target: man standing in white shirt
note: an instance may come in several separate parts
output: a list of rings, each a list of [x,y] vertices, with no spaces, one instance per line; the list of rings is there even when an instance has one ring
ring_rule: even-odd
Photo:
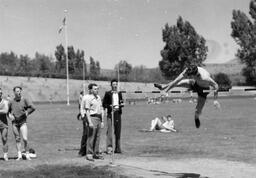
[[[99,148],[100,142],[100,138],[101,130],[104,126],[103,117],[104,119],[104,113],[100,96],[98,94],[98,88],[97,84],[92,83],[88,85],[88,89],[92,92],[86,97],[85,98],[85,107],[86,115],[88,123],[87,142],[87,144],[86,159],[90,161],[94,161],[94,159],[103,159],[103,158],[100,154]]]
[[[211,77],[208,71],[207,71],[201,67],[198,67],[194,65],[190,65],[189,67],[184,70],[181,74],[172,81],[165,86],[163,86],[159,84],[154,84],[154,86],[161,90],[166,90],[167,93],[170,89],[171,89],[176,86],[185,87],[195,92],[197,92],[198,96],[197,103],[195,110],[195,122],[196,128],[200,128],[200,122],[199,117],[201,114],[206,101],[207,95],[210,93],[203,90],[210,90],[210,87],[212,87],[214,91],[214,105],[216,108],[220,108],[220,104],[217,100],[218,94],[218,89],[219,89],[218,85]]]
[[[82,95],[82,97],[80,92],[79,101],[79,114],[83,124],[83,131],[81,140],[81,144],[80,149],[78,155],[81,156],[85,156],[86,154],[87,137],[88,125],[88,123],[86,115],[86,106],[85,102],[86,104],[86,99],[89,95],[91,93],[89,89],[88,92],[89,90],[89,94],[85,94],[83,90]]]

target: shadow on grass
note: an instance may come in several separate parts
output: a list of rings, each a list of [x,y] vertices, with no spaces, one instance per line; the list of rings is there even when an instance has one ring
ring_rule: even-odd
[[[5,178],[9,177],[16,178],[45,178],[45,177],[50,178],[61,178],[59,177],[66,178],[117,178],[129,178],[128,176],[120,175],[118,175],[118,174],[108,170],[108,166],[95,167],[89,166],[91,165],[81,166],[62,166],[58,165],[56,166],[43,165],[39,166],[34,168],[35,169],[31,169],[24,171],[1,171],[0,176],[1,178]]]
[[[143,157],[146,157],[148,155],[151,157],[155,155],[157,157],[159,157],[161,155],[186,155],[191,154],[195,156],[200,155],[198,156],[207,155],[207,154],[208,153],[202,150],[190,150],[183,148],[179,147],[179,148],[172,147],[174,148],[164,148],[157,146],[151,146],[146,148],[139,153],[138,154]]]
[[[193,173],[169,173],[164,171],[152,170],[151,171],[151,172],[155,172],[154,175],[157,176],[168,176],[168,177],[170,176],[176,178],[209,178],[207,177],[203,177],[199,174]]]
[[[8,157],[9,160],[16,160],[17,159],[17,155],[16,157]],[[4,161],[4,158],[2,157],[1,156],[0,161]]]

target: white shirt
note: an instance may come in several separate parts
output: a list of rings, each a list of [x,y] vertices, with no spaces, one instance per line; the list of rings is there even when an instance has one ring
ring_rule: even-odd
[[[8,111],[9,106],[8,105],[8,101],[4,99],[2,99],[2,101],[0,103],[0,114],[6,114]]]
[[[84,117],[86,112],[86,103],[87,97],[90,95],[88,94],[87,94],[83,96],[82,97],[80,105],[80,112],[82,117]]]
[[[113,107],[115,108],[119,108],[119,97],[117,92],[114,92],[112,95],[113,99],[112,97],[113,101],[112,99],[113,103]]]
[[[88,95],[85,99],[85,109],[88,110],[89,110],[90,114],[90,115],[95,114],[102,114],[103,109],[102,106],[102,102],[100,97],[98,94],[96,97],[92,94]]]
[[[174,129],[174,121],[172,120],[168,121],[167,121],[163,123],[163,127],[165,127],[167,129]]]

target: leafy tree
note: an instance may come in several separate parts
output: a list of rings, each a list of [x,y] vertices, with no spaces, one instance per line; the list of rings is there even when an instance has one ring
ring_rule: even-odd
[[[132,65],[127,62],[128,61],[122,60],[115,66],[115,71],[117,71],[118,72],[119,70],[120,80],[124,80],[127,81],[128,79],[128,77],[130,73],[132,70]]]
[[[76,57],[74,62],[75,72],[76,74],[80,74],[83,73],[83,64],[84,66],[84,73],[86,76],[87,72],[87,68],[86,66],[87,66],[85,61],[84,58],[84,52],[85,51],[81,50],[78,49],[76,53]]]
[[[130,71],[130,76],[131,80],[141,82],[145,82],[148,78],[147,79],[146,67],[143,65],[139,65],[141,66],[137,66],[133,67],[131,73]]]
[[[84,59],[84,51],[78,49],[75,53],[75,50],[73,46],[69,46],[68,49],[68,55],[69,73],[72,74],[81,75],[83,67]],[[66,73],[66,56],[64,47],[61,44],[56,47],[55,55],[56,59],[56,69],[58,73],[62,73],[62,74]],[[86,62],[85,64],[85,69],[86,67]]]
[[[100,68],[101,70],[99,61],[96,61],[96,65],[95,63],[96,67],[95,65],[96,69],[95,67],[96,73],[97,74],[95,75],[100,76]]]
[[[63,69],[67,68],[65,67],[66,65],[66,61],[65,61],[66,59],[65,50],[63,46],[61,45],[63,44],[61,44],[57,46],[55,52],[55,57],[57,61],[56,62],[56,68],[57,72],[59,72],[60,73],[62,69]]]
[[[9,72],[16,71],[17,65],[18,67],[18,62],[19,58],[18,57],[15,53],[11,51],[10,53],[4,52],[6,53],[1,53],[0,56],[0,70],[5,72]]]
[[[19,61],[19,65],[18,70],[19,72],[29,74],[31,71],[33,67],[31,64],[31,59],[26,55],[22,56],[24,55],[20,55]]]
[[[185,67],[193,63],[194,64],[201,66],[203,61],[206,59],[208,49],[206,45],[206,41],[203,37],[199,35],[191,24],[187,21],[183,21],[182,17],[178,17],[176,25],[170,26],[167,23],[162,31],[163,42],[166,44],[161,52],[162,59],[163,60],[159,61],[159,66],[163,76],[167,79],[171,79],[178,75]]]
[[[232,87],[231,82],[231,81],[228,75],[224,73],[218,73],[214,76],[214,80],[218,83],[219,87],[219,90],[225,90],[223,91],[230,89]]]
[[[43,54],[41,54],[37,52],[35,54],[34,62],[37,67],[37,71],[42,74],[53,72],[53,70],[54,62],[52,58]]]
[[[97,78],[97,74],[96,63],[93,57],[90,57],[90,75],[89,73],[90,77],[92,77],[93,79]]]
[[[74,74],[76,66],[76,54],[73,46],[69,46],[68,49],[68,61],[69,67],[68,65],[69,71],[70,74]]]
[[[246,79],[247,84],[250,84],[255,85],[256,83],[256,0],[252,0],[250,3],[249,8],[250,6],[249,13],[251,17],[251,18],[247,17],[247,15],[243,12],[239,10],[233,10],[233,19],[231,23],[232,32],[231,35],[240,48],[238,50],[236,54],[236,55],[240,60],[247,67],[243,68],[242,72]]]
[[[0,57],[0,61],[1,65],[5,65],[14,66],[18,58],[16,54],[15,53],[11,51],[10,53],[4,52],[6,53],[1,53]]]

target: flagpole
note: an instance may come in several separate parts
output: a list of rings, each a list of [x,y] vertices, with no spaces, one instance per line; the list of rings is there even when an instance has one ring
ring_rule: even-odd
[[[119,90],[119,85],[120,87],[119,81],[120,83],[120,77],[119,72],[120,68],[119,67],[120,63],[118,63],[118,74],[117,72],[118,77],[117,75],[118,81],[118,92]]]
[[[65,17],[65,22],[64,26],[65,30],[65,43],[66,59],[66,74],[67,82],[66,86],[67,88],[67,103],[68,107],[70,105],[69,96],[69,71],[68,56],[68,42],[67,27],[67,12],[69,11],[65,10],[64,9]]]

